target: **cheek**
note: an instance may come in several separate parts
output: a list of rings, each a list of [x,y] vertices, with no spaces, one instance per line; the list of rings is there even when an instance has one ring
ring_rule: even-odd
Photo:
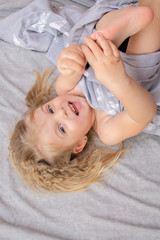
[[[76,136],[77,134],[77,136],[83,132],[83,122],[81,120],[75,121],[76,120],[72,121],[68,124],[68,129],[69,133],[73,136]]]
[[[89,131],[93,124],[92,118],[92,114],[90,111],[88,115],[87,113],[87,116],[83,116],[73,120],[70,123],[69,121],[70,129],[72,132],[76,132],[76,134],[85,134]]]
[[[90,119],[84,118],[86,119],[78,119],[80,120],[76,122],[74,126],[77,132],[78,133],[83,134],[81,135],[85,134],[90,130],[91,126]]]

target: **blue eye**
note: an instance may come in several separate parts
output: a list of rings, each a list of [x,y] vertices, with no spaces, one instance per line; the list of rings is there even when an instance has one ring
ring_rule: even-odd
[[[51,108],[48,104],[48,111],[52,114],[54,114],[54,112],[52,108],[52,106]]]
[[[59,128],[62,133],[66,133],[64,128],[61,124],[59,127]]]

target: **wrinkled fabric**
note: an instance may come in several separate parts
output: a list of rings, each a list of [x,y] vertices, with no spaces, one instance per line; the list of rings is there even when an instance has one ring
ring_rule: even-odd
[[[106,13],[110,11],[126,7],[129,4],[137,4],[137,1],[129,0],[131,1],[121,0],[122,1],[114,0],[98,0],[93,7],[86,11],[76,6],[62,7],[56,8],[50,5],[47,0],[36,0],[21,10],[0,21],[0,38],[5,41],[27,49],[45,52],[48,59],[55,65],[58,57],[63,48],[78,42],[83,42],[84,36],[89,35],[93,32],[96,22]],[[121,56],[125,64],[126,72],[145,88],[150,91],[156,101],[158,106],[160,106],[160,52],[147,54],[148,55],[128,55],[121,52]],[[89,67],[79,82],[79,87],[85,95],[91,107],[104,111],[113,116],[125,109],[120,102],[108,89],[98,82],[95,77],[93,69]],[[148,132],[160,135],[160,117],[157,111],[157,115],[145,130]]]

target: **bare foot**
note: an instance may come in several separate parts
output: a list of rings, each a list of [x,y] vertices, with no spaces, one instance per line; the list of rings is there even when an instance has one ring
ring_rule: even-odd
[[[104,36],[107,39],[111,40],[118,48],[122,42],[128,37],[133,35],[138,32],[144,28],[151,22],[153,18],[153,14],[152,10],[148,7],[147,6],[143,6],[137,7],[133,5],[132,5],[125,8],[113,11],[106,14],[99,20],[96,26],[96,31],[91,35],[92,39],[96,40],[96,32],[101,32]]]

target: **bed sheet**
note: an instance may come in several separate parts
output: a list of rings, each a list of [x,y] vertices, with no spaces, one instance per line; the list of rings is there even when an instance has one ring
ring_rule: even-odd
[[[17,47],[0,40],[0,150],[1,154],[0,163],[0,240],[38,240],[49,240],[53,239],[58,240],[123,240],[160,240],[160,234],[160,138],[159,136],[142,133],[135,137],[125,141],[125,147],[130,146],[128,153],[115,165],[113,174],[109,173],[110,177],[105,179],[103,183],[93,184],[88,191],[76,193],[62,194],[54,194],[41,195],[33,193],[20,179],[13,168],[11,159],[8,155],[8,150],[9,138],[13,129],[15,122],[20,119],[26,108],[24,100],[27,92],[32,85],[35,79],[33,71],[35,69],[40,72],[54,65],[46,58],[45,53],[32,51]],[[7,16],[30,3],[32,0],[0,0],[0,18]],[[94,0],[57,0],[50,3],[57,6],[75,4],[85,9],[95,4]],[[101,144],[99,140],[95,137],[95,144]]]

